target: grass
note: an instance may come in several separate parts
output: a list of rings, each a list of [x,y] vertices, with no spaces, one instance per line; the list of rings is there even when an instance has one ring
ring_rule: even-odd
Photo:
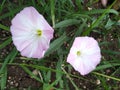
[[[119,87],[120,81],[119,75],[120,67],[120,32],[119,27],[120,23],[119,19],[119,12],[112,7],[116,4],[116,0],[105,9],[101,9],[103,8],[101,6],[96,8],[94,4],[99,2],[98,1],[100,0],[91,0],[86,4],[83,3],[83,0],[48,0],[49,1],[41,0],[30,0],[29,2],[26,0],[18,0],[17,2],[8,0],[2,0],[0,3],[0,32],[9,33],[9,35],[5,36],[5,37],[1,35],[0,38],[1,38],[0,45],[0,53],[2,53],[4,49],[9,48],[9,46],[14,47],[11,44],[10,24],[13,17],[20,11],[25,7],[30,6],[34,6],[46,19],[53,27],[55,31],[55,36],[56,36],[52,41],[48,50],[45,55],[45,57],[39,60],[31,58],[29,58],[21,57],[18,51],[14,48],[9,53],[4,55],[4,57],[0,56],[0,86],[1,90],[4,90],[7,86],[8,69],[7,66],[11,65],[20,66],[29,76],[37,81],[41,84],[42,84],[42,87],[39,87],[39,90],[86,90],[86,88],[90,90],[92,89],[97,90],[116,90],[120,89],[120,85]],[[74,71],[72,67],[67,63],[66,62],[67,55],[75,37],[77,37],[78,36],[91,36],[98,40],[100,45],[102,54],[102,58],[101,62],[93,72],[86,76],[81,76],[78,72]],[[33,69],[38,71],[40,73],[36,75],[34,74],[33,74]],[[87,10],[84,6],[88,7],[92,7],[92,10]],[[24,62],[22,62],[23,60],[27,62],[27,61],[31,61],[33,63],[29,64]],[[100,84],[96,84],[96,80],[100,80]],[[27,87],[27,90],[31,90],[31,85]],[[22,61],[19,63],[17,63],[17,59],[21,60]]]

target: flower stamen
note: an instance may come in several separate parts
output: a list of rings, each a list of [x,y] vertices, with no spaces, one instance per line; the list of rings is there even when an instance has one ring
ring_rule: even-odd
[[[41,30],[37,30],[37,35],[40,36],[42,35],[42,31]]]
[[[80,56],[81,54],[81,52],[79,51],[77,51],[77,56]]]

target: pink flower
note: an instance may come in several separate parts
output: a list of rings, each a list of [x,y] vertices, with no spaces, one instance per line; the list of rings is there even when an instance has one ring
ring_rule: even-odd
[[[105,7],[106,7],[108,0],[101,0],[102,5]]]
[[[11,27],[10,27],[12,35],[13,42],[16,47],[18,51],[20,51],[22,56],[25,56],[31,58],[29,57],[36,58],[42,58],[49,47],[50,40],[53,38],[53,34],[54,30],[53,29],[47,22],[44,17],[40,14],[38,12],[34,7],[27,7],[25,8],[13,18]]]
[[[88,36],[84,37],[76,37],[74,42],[73,43],[72,48],[71,46],[70,52],[67,58],[67,62],[71,64],[74,68],[74,69],[80,73],[81,75],[85,75],[89,73],[96,68],[96,65],[100,63],[101,56],[100,49],[96,40],[91,37],[87,37]]]

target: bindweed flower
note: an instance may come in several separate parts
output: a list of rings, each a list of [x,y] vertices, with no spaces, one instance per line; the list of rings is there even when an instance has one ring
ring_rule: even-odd
[[[102,5],[105,7],[106,7],[108,0],[101,0]]]
[[[71,64],[75,70],[79,72],[81,75],[85,75],[89,73],[96,68],[96,65],[100,63],[101,56],[100,49],[96,40],[91,37],[87,37],[87,36],[85,37],[76,37],[70,50],[70,54],[69,52],[67,59],[67,62]]]
[[[54,30],[53,29],[47,22],[44,17],[40,14],[38,12],[35,8],[31,6],[32,7],[27,7],[25,8],[13,18],[11,27],[10,28],[12,34],[12,38],[13,42],[16,47],[18,51],[20,51],[22,56],[25,56],[31,58],[31,57],[34,58],[42,58],[49,47],[50,40],[53,38],[53,34]]]

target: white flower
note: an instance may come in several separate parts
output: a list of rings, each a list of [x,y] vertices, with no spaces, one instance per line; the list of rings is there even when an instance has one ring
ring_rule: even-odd
[[[38,13],[36,9],[33,7],[27,7],[25,8],[13,18],[11,27],[10,27],[12,35],[13,42],[17,49],[18,50],[20,51],[22,56],[30,57],[35,58],[42,58],[49,47],[50,40],[53,38],[53,34],[54,30],[53,29],[47,22],[42,15]]]
[[[68,54],[67,61],[69,63],[73,66],[76,71],[80,72],[81,75],[85,75],[89,73],[96,68],[96,65],[99,64],[101,57],[100,49],[96,40],[91,37],[76,37],[74,42],[73,43],[73,44],[70,50],[70,53]]]

